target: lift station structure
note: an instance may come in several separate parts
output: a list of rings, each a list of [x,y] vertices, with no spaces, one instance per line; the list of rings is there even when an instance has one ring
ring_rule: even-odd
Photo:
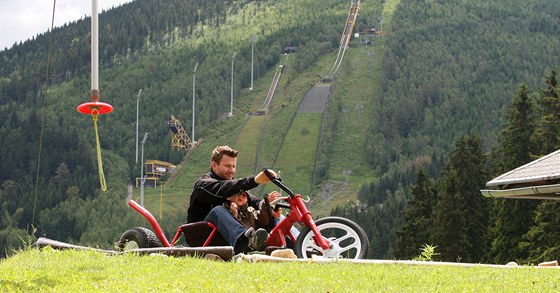
[[[181,123],[173,114],[167,122],[167,123],[172,133],[171,144],[172,147],[178,149],[185,149],[191,147],[193,143]]]

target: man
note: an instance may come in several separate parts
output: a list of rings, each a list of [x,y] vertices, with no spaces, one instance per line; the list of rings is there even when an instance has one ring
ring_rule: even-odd
[[[233,246],[236,253],[245,253],[252,249],[255,250],[262,250],[267,246],[264,242],[268,234],[264,229],[255,230],[250,228],[248,229],[239,223],[223,205],[226,200],[242,191],[246,191],[254,188],[261,184],[266,184],[271,181],[262,170],[256,175],[238,179],[233,179],[236,171],[237,156],[238,152],[228,146],[218,146],[212,152],[210,166],[210,172],[200,177],[193,187],[193,191],[190,198],[190,204],[188,210],[187,223],[202,221],[206,221],[211,222],[217,226],[219,232],[230,245]],[[258,210],[261,200],[253,196],[249,196],[248,200],[248,204]],[[271,201],[281,196],[278,192],[273,192],[268,195],[268,200]],[[271,174],[275,176],[275,172],[270,170]]]

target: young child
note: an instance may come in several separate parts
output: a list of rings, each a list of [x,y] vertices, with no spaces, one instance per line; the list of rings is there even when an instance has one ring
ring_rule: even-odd
[[[273,213],[266,199],[259,202],[258,210],[248,204],[249,193],[245,191],[242,191],[228,198],[224,205],[230,211],[234,218],[238,220],[245,228],[252,228],[256,230],[260,228],[270,229],[273,218]]]

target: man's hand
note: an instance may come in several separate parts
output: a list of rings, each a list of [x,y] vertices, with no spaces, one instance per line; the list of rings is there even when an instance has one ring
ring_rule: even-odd
[[[255,182],[258,184],[266,184],[270,182],[270,180],[266,174],[265,175],[264,171],[260,171],[255,177]],[[276,173],[272,170],[269,169],[268,171],[274,178],[276,175]]]

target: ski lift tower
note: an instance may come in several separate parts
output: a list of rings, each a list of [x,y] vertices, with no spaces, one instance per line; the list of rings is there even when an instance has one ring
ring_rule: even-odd
[[[167,122],[168,125],[173,134],[171,141],[171,147],[178,149],[185,149],[190,147],[193,143],[181,123],[177,118],[172,115],[170,119]]]

